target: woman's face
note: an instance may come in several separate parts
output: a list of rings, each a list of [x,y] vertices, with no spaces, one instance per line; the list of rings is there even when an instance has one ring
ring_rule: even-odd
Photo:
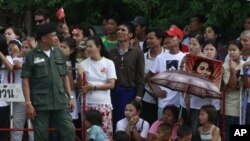
[[[87,48],[86,49],[87,52],[89,57],[93,57],[97,54],[95,53],[100,53],[100,49],[95,43],[93,40],[88,40],[86,43]]]
[[[200,110],[199,117],[200,124],[205,124],[208,120],[208,115],[204,110]]]
[[[20,54],[20,50],[16,44],[11,43],[10,45],[9,43],[8,51],[10,55],[15,55],[13,54],[18,55]]]
[[[209,77],[212,73],[209,67],[209,64],[206,62],[201,62],[198,67],[196,71],[198,71],[196,72],[206,77]]]
[[[205,30],[204,36],[205,40],[211,39],[212,40],[216,40],[218,38],[218,34],[216,33],[215,32],[212,28],[213,27],[207,27]]]
[[[139,115],[139,111],[137,111],[136,107],[132,104],[127,104],[125,108],[125,112],[124,110],[125,116],[126,118],[130,118],[134,116]]]
[[[228,48],[228,52],[230,59],[231,59],[235,61],[239,60],[240,56],[241,53],[239,49],[236,45],[232,44],[230,44]]]
[[[201,52],[201,46],[197,39],[195,38],[191,38],[189,42],[189,50],[190,54],[195,55],[199,55]]]
[[[65,57],[68,58],[69,58],[70,54],[73,52],[68,45],[64,42],[61,43],[61,48],[63,52]]]
[[[175,119],[173,114],[172,111],[171,111],[168,109],[166,109],[162,116],[162,118],[163,122],[171,125],[175,125],[173,124],[178,120],[176,119]]]
[[[7,44],[13,39],[17,39],[18,37],[14,32],[12,28],[8,28],[4,31],[6,32],[4,33]]]
[[[211,44],[206,44],[208,45],[204,46],[204,51],[203,49],[204,56],[210,59],[215,59],[217,54],[216,48]]]

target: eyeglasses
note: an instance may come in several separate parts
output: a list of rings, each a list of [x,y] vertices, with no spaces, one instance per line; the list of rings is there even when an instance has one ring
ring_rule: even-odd
[[[34,21],[37,23],[41,23],[45,20],[43,19],[39,20]]]

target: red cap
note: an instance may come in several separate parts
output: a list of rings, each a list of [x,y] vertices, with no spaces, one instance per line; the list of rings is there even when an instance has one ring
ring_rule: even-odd
[[[168,35],[166,36],[176,36],[180,39],[182,40],[184,35],[183,34],[182,30],[177,27],[172,27],[167,31],[164,32]]]

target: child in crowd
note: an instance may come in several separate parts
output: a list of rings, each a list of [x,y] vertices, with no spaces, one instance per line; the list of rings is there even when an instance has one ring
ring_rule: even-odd
[[[114,135],[113,141],[129,141],[130,138],[128,134],[124,131],[117,131]]]
[[[230,125],[237,124],[239,124],[239,119],[240,111],[239,113],[241,99],[240,98],[240,90],[242,86],[242,81],[243,67],[244,62],[241,58],[241,53],[242,45],[240,41],[236,40],[232,41],[230,41],[228,47],[228,52],[229,60],[225,60],[225,61],[223,65],[224,72],[223,73],[223,83],[222,83],[226,92],[225,93],[225,111],[223,111],[223,115],[225,112],[226,118],[226,141],[230,141],[230,136],[228,136],[230,133]]]
[[[151,141],[155,141],[157,136],[157,130],[159,126],[163,123],[165,123],[171,125],[172,129],[171,135],[171,139],[175,140],[176,138],[177,140],[177,130],[179,125],[178,121],[179,109],[174,105],[167,105],[163,110],[163,114],[162,118],[154,122],[150,128],[149,132],[148,133],[148,139],[146,140]]]
[[[161,124],[158,128],[157,131],[156,139],[157,137],[156,141],[171,141],[171,137],[172,129],[171,125],[165,123]]]
[[[177,133],[177,141],[191,141],[192,139],[192,130],[189,126],[185,125],[182,125],[178,128]]]
[[[76,43],[74,39],[70,37],[66,38],[64,38],[61,43],[61,48],[66,59],[66,64],[69,71],[69,80],[71,88],[71,90],[73,97],[72,96],[71,99],[73,98],[74,104],[74,110],[70,113],[73,120],[74,124],[76,128],[81,128],[81,121],[78,114],[80,109],[79,105],[77,105],[77,101],[76,84],[76,69],[75,69],[77,65],[76,60]],[[82,136],[77,131],[76,133],[78,137]]]
[[[116,127],[116,131],[124,131],[129,135],[130,139],[130,141],[139,141],[144,140],[147,138],[147,134],[149,129],[149,123],[143,119],[139,117],[139,116],[141,112],[141,103],[135,100],[126,105],[125,110],[125,118],[118,121]]]
[[[207,140],[215,141],[219,141],[221,140],[220,133],[220,129],[215,125],[217,118],[217,112],[214,106],[212,105],[205,105],[201,107],[199,117],[200,122],[201,126],[198,129],[200,135],[201,141],[209,141]]]
[[[87,110],[85,114],[85,118],[83,122],[85,127],[86,127],[88,133],[87,134],[87,141],[108,141],[108,137],[107,136],[104,132],[102,128],[102,114],[97,110]]]

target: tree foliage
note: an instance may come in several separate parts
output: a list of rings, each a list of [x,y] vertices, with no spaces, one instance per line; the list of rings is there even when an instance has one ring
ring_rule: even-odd
[[[116,15],[125,20],[131,20],[137,15],[142,15],[148,18],[151,26],[156,26],[160,27],[164,29],[168,27],[171,23],[177,23],[183,26],[188,24],[191,16],[198,13],[205,15],[207,19],[206,23],[210,23],[215,24],[224,28],[224,30],[233,29],[242,27],[245,16],[249,13],[250,6],[250,2],[247,0],[179,0],[10,0],[0,0],[0,5],[8,5],[9,9],[15,13],[22,14],[26,11],[29,10],[33,11],[39,7],[45,7],[49,8],[52,12],[52,17],[54,16],[53,12],[55,12],[59,7],[63,6],[65,10],[66,14],[66,18],[69,23],[74,24],[78,24],[84,22],[92,24],[101,24],[102,19],[106,16],[112,14]]]

